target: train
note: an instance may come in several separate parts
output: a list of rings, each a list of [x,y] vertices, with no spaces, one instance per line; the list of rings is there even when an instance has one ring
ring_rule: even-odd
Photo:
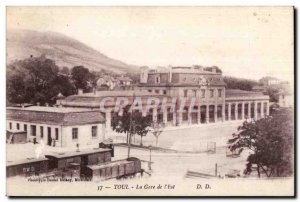
[[[137,175],[139,172],[142,176],[144,171],[141,167],[141,160],[137,158],[133,157],[121,160],[113,161],[111,159],[114,155],[114,150],[113,146],[105,146],[101,145],[101,148],[97,148],[80,151],[54,153],[48,154],[43,157],[37,159],[35,158],[28,158],[15,161],[8,161],[6,167],[6,177],[21,176],[27,177],[30,176],[39,176],[47,178],[52,177],[58,177],[63,178],[72,177],[91,180],[97,179],[106,180],[113,178],[125,178]]]

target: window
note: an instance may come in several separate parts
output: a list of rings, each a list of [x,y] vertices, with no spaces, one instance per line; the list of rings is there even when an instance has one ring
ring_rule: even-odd
[[[159,90],[155,90],[155,93],[158,94],[159,94]]]
[[[73,141],[74,139],[78,139],[78,128],[72,128],[72,137]]]
[[[30,132],[31,136],[36,136],[36,126],[34,125],[30,125]]]
[[[156,83],[160,83],[160,77],[156,77]]]
[[[222,97],[222,89],[218,89],[218,97]]]
[[[167,93],[167,91],[165,90],[163,90],[163,94],[166,95]]]
[[[92,137],[97,137],[97,126],[92,126]]]
[[[24,131],[27,131],[27,124],[24,124]]]
[[[187,97],[188,91],[186,90],[184,90],[184,97]]]
[[[18,122],[17,124],[17,130],[21,129],[20,128],[20,124]]]
[[[150,89],[147,91],[150,93],[153,91]]]
[[[40,137],[43,138],[44,134],[43,126],[40,126]]]
[[[205,98],[205,89],[202,89],[201,92],[201,97],[204,98]]]
[[[211,98],[214,97],[214,90],[212,88],[210,91],[210,96]]]
[[[9,129],[12,129],[12,123],[10,121],[9,125]]]
[[[59,138],[59,133],[58,128],[55,128],[55,139],[58,140]]]

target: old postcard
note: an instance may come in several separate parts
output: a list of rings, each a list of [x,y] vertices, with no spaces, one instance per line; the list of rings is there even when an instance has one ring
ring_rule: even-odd
[[[294,7],[66,7],[19,7],[7,6],[6,42],[7,57],[6,76],[6,179],[8,196],[134,196],[174,196],[196,197],[207,196],[294,196],[295,181],[294,158]]]

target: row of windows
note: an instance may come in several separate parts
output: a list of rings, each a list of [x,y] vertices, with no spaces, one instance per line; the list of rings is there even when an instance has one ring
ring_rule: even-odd
[[[36,136],[37,134],[37,126],[35,125],[30,125],[30,135],[32,136]],[[40,126],[40,137],[43,138],[44,136],[44,127],[42,126]],[[58,140],[59,138],[59,129],[57,128],[55,128],[55,139]],[[16,126],[17,130],[20,130],[20,123],[16,123]],[[27,124],[24,124],[23,127],[24,131],[27,132]],[[48,127],[48,133],[51,137],[51,127]],[[9,122],[9,129],[12,130],[12,122]]]
[[[97,137],[98,135],[98,127],[96,126],[92,126],[91,129],[91,134],[93,138]],[[32,136],[36,136],[37,132],[36,127],[36,125],[30,125],[30,135]],[[72,139],[78,139],[78,128],[72,128]],[[40,137],[43,138],[44,136],[44,126],[40,126]],[[55,139],[58,140],[59,138],[59,129],[57,128],[55,128]],[[51,136],[51,127],[48,127],[48,135]],[[12,122],[9,122],[9,128],[11,131],[12,127]],[[16,126],[19,131],[20,128],[20,124],[18,123],[16,123]],[[24,124],[24,131],[27,131],[27,124]]]
[[[206,91],[205,89],[201,89],[200,92],[201,98],[205,98],[206,96]],[[209,97],[212,98],[214,97],[214,89],[209,89]],[[217,95],[218,97],[222,97],[222,89],[217,89],[218,95]],[[197,96],[197,90],[192,90],[192,94],[194,98],[195,97]],[[188,90],[184,90],[184,97],[188,97]]]
[[[165,90],[154,89],[152,90],[153,89],[148,89],[148,91],[149,93],[162,94],[166,95],[167,93],[167,91]]]
[[[97,137],[98,135],[98,127],[96,126],[92,126],[91,129],[91,134],[93,138]],[[73,140],[77,140],[78,138],[78,128],[72,128],[72,138]]]
[[[16,123],[16,126],[17,130],[20,130],[20,124],[18,123]],[[12,127],[12,122],[9,122],[9,129],[12,130],[13,126]],[[24,124],[23,128],[25,132],[26,130],[27,132],[27,124]]]

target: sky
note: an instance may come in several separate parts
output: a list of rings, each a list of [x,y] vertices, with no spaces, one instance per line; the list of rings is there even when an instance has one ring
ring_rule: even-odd
[[[112,58],[117,59],[129,64],[152,67],[173,65],[178,66],[200,65],[205,66],[219,66],[225,75],[251,79],[259,79],[264,76],[273,76],[283,80],[287,80],[293,83],[294,63],[293,7],[7,7],[7,29],[27,29],[39,31],[52,31],[62,33],[78,40]]]

